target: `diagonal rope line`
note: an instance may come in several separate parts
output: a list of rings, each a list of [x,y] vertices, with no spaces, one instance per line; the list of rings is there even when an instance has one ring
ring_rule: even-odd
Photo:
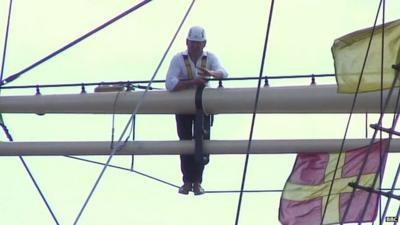
[[[267,27],[265,39],[264,44],[262,59],[261,61],[259,77],[258,82],[256,95],[253,109],[251,126],[247,148],[244,168],[242,177],[241,186],[238,202],[237,210],[236,214],[235,225],[239,225],[239,220],[243,193],[246,177],[248,165],[251,146],[253,135],[253,133],[258,105],[259,96],[262,78],[263,71],[264,67],[268,44],[269,37],[271,25],[272,23],[272,18],[274,6],[274,0],[271,1],[271,2]]]
[[[385,111],[384,113],[383,104],[384,100],[383,99],[383,80],[384,58],[384,45],[385,23],[385,0],[381,0],[382,10],[382,20],[381,51],[380,86],[380,114],[383,118]],[[379,164],[378,171],[379,172],[375,173],[373,181],[370,188],[374,188],[377,181],[379,175],[379,187],[382,183],[383,177],[383,170],[382,165],[384,165],[383,160],[386,160],[387,151],[389,147],[392,138],[392,134],[390,132],[389,136],[389,140],[385,143],[385,147],[383,150],[383,154],[379,154]],[[361,214],[358,218],[358,225],[360,225],[361,221],[364,217],[371,197],[373,192],[368,192],[367,200],[365,204]],[[392,130],[396,125],[398,117],[398,108],[397,110],[400,95],[398,95],[397,98],[395,110],[394,115],[392,122]],[[379,204],[379,212],[381,217],[382,210],[382,206],[383,205]],[[360,170],[359,175],[360,177],[363,172],[363,166]],[[382,141],[382,131],[380,131],[380,141]],[[362,163],[366,163],[368,157],[365,157],[365,161]],[[382,144],[380,144],[380,149],[382,152]],[[381,204],[381,199],[379,195],[379,201]],[[357,182],[356,184],[358,184],[358,180]],[[352,190],[355,191],[355,189]]]
[[[376,138],[376,136],[378,132],[376,129],[371,140],[369,147],[367,151],[367,155],[365,156],[356,180],[356,181],[353,183],[358,184],[359,181],[363,170],[364,170],[366,163],[366,162],[368,159],[371,148],[371,146],[373,142]],[[393,89],[395,84],[398,79],[399,75],[399,73],[396,73],[396,77],[394,79],[390,90],[387,98],[386,99],[384,107],[384,112],[385,112],[388,105],[389,100],[392,94]],[[351,194],[349,202],[347,205],[345,213],[343,217],[343,221],[345,219],[348,211],[352,202],[353,197],[354,199],[354,194],[355,190],[354,188]],[[384,114],[385,113],[382,113],[379,119],[378,126],[381,126]],[[398,95],[396,106],[397,106],[397,108],[395,112],[397,114],[399,113],[399,109],[398,105],[399,97]],[[388,142],[390,145],[390,141],[391,137],[390,135]],[[385,154],[387,148],[385,148]],[[400,89],[399,91],[399,95],[400,95]],[[383,156],[382,159],[384,158]]]
[[[125,127],[123,133],[122,131],[121,137],[119,141],[120,142],[122,137],[126,132],[128,128],[133,121],[133,120],[140,108],[148,91],[149,91],[149,88],[153,82],[153,81],[158,73],[159,70],[175,40],[184,23],[192,8],[196,0],[192,0],[192,1],[187,10],[173,37],[170,42],[159,63],[156,69],[142,94],[140,99],[139,99],[138,103],[132,113],[130,118]],[[127,140],[132,133],[133,129],[130,129],[128,136],[123,144],[124,145]]]
[[[399,205],[396,215],[397,219],[398,218],[400,217],[400,207]],[[395,222],[394,225],[397,225],[398,223],[399,222]]]
[[[39,193],[46,206],[54,221],[57,225],[59,225],[59,223],[49,204],[46,199],[39,186],[29,168],[27,164],[22,156],[19,156],[19,158],[35,187]],[[12,8],[12,0],[10,0],[9,7],[5,37],[3,52],[2,59],[0,74],[0,80],[2,80],[4,72],[5,63],[6,57],[6,53],[8,42],[9,30],[11,18]],[[0,125],[2,128],[7,138],[10,142],[13,142],[13,138],[4,122],[1,113],[0,116]]]
[[[59,225],[59,223],[55,215],[41,190],[39,186],[29,168],[27,164],[22,156],[19,156],[19,158],[29,176],[35,187],[39,193],[48,210],[52,217],[54,221],[57,225]],[[14,141],[8,129],[4,123],[3,120],[1,123],[0,121],[0,126],[1,126],[9,141],[12,142]]]
[[[374,178],[370,188],[374,188],[376,183],[378,179],[378,176],[381,180],[383,177],[383,170],[382,166],[385,164],[384,161],[385,160],[388,153],[388,151],[392,138],[393,134],[389,132],[389,137],[387,143],[386,141],[385,146],[383,149],[383,154],[380,154],[379,166],[379,170],[374,176]],[[395,114],[397,115],[393,118],[392,125],[390,129],[393,131],[397,123],[399,116],[399,111],[400,89],[399,91],[396,103],[396,109]],[[360,221],[363,219],[366,212],[368,205],[369,207],[369,202],[373,192],[369,192],[367,198],[367,199],[361,214],[358,219],[359,220],[358,224],[360,225],[361,223]],[[365,160],[360,170],[359,176],[361,177],[361,175],[366,164],[368,157],[365,157]],[[359,180],[357,180],[356,183],[357,185]]]
[[[382,106],[383,100],[383,79],[384,61],[385,31],[385,11],[386,1],[382,0],[382,19],[381,52],[381,107],[381,114],[384,113]],[[389,148],[393,133],[389,133],[389,139],[384,149],[383,155],[380,153],[379,168],[379,172],[374,175],[374,179],[370,187],[370,188],[374,188],[377,181],[379,175],[379,186],[382,185],[384,168],[382,168],[384,164],[384,160],[386,160],[387,152]],[[397,98],[395,111],[392,122],[391,131],[395,129],[399,116],[399,111],[398,107],[400,94],[400,89]],[[359,217],[359,221],[363,219],[365,214],[367,210],[367,204],[368,206],[373,192],[368,192],[367,200],[362,212],[362,213]],[[380,218],[382,218],[382,205],[383,204],[379,204],[379,208]],[[380,137],[382,140],[382,130],[380,133]],[[379,196],[379,202],[381,203],[381,196]],[[379,223],[382,224],[382,220],[379,220]],[[362,171],[361,169],[360,176],[361,176]],[[395,73],[398,74],[398,71]],[[388,203],[390,199],[389,197]],[[358,223],[359,225],[362,223]]]
[[[9,6],[9,10],[8,14],[6,30],[5,34],[5,38],[3,50],[2,62],[1,66],[0,75],[0,80],[4,79],[3,78],[6,55],[6,52],[8,43],[9,29],[11,17],[12,9],[12,0],[10,0]]]
[[[383,96],[383,83],[384,57],[384,43],[385,25],[385,18],[386,10],[385,12],[386,6],[386,1],[384,0],[382,2],[382,32],[381,39],[382,37],[381,44],[381,72],[380,70],[381,76],[381,80],[380,87],[381,85],[380,94],[380,113],[383,113],[383,101],[384,103]],[[379,185],[380,187],[381,185],[383,180],[383,172],[382,164],[383,156],[387,156],[384,154],[385,155],[380,154],[379,169],[380,174],[382,174],[382,176],[380,176]],[[379,212],[380,218],[382,213],[382,208],[381,199],[379,196]],[[380,132],[380,141],[382,141],[382,136],[383,132],[381,130]],[[372,187],[373,188],[375,184],[375,181],[376,177],[379,173],[376,173],[374,179],[374,183]],[[364,211],[362,216],[360,217],[362,218],[364,217],[365,211]],[[387,146],[387,150],[389,149],[390,143]],[[369,195],[368,198],[367,205],[369,202]],[[390,136],[389,138],[389,142],[390,142],[391,138]],[[398,101],[397,99],[397,103],[398,105]],[[380,145],[381,149],[382,145]],[[382,223],[379,224],[382,225]],[[386,150],[385,148],[384,151]]]
[[[128,140],[129,136],[122,142],[123,137],[125,134],[128,128],[134,117],[137,113],[143,101],[145,96],[148,91],[150,86],[151,86],[152,82],[156,76],[160,67],[176,38],[188,15],[191,10],[195,0],[192,0],[192,1],[186,13],[179,26],[163,56],[151,79],[136,106],[122,133],[119,138],[117,146],[114,146],[106,162],[95,183],[84,203],[75,220],[73,224],[76,225],[78,222],[81,216],[89,201],[101,179],[106,170],[106,169],[110,163],[113,156],[116,152],[123,148]]]
[[[342,155],[344,149],[344,145],[350,125],[350,121],[351,121],[356,102],[358,96],[362,78],[364,73],[364,71],[366,64],[372,41],[373,36],[377,22],[380,9],[381,8],[382,0],[381,0],[379,4],[376,16],[368,45],[366,51],[364,59],[359,78],[355,94],[353,99],[349,116],[347,122],[343,138],[341,144],[340,150],[338,155],[338,159],[336,163],[333,175],[333,178],[330,184],[326,203],[322,213],[322,215],[320,223],[322,225],[324,220],[331,195],[333,187],[339,164],[339,161]],[[375,138],[376,133],[375,131],[373,139],[371,139],[371,144]],[[345,211],[345,215],[347,214],[348,208],[348,206]]]
[[[158,181],[165,184],[175,188],[179,188],[179,186],[174,184],[158,178],[144,173],[130,168],[127,168],[110,164],[109,167],[126,171],[136,173],[143,176],[153,180]],[[243,192],[248,193],[253,193],[276,192],[280,193],[284,191],[281,189],[260,189],[258,190],[243,190]],[[64,157],[65,157],[81,161],[95,164],[100,165],[105,165],[104,163],[79,157],[68,155],[64,155]],[[205,193],[214,194],[234,193],[238,193],[241,191],[239,190],[207,190],[209,191],[205,191]],[[396,189],[395,187],[390,187],[392,188],[381,188],[380,190],[385,191],[383,190],[388,190],[392,192],[395,191],[399,191],[400,189]]]
[[[174,42],[183,25],[187,18],[196,0],[192,0],[192,1],[188,8],[175,33],[168,46],[154,72],[146,87],[141,96],[135,108],[131,114],[131,116],[126,125],[118,141],[122,146],[121,148],[123,148],[131,135],[135,135],[133,134],[134,130],[133,127],[132,127],[131,128],[126,138],[122,144],[120,143],[123,137],[131,124],[132,122],[132,126],[135,122],[136,115],[140,108],[143,102],[145,97],[151,86],[159,70]],[[112,157],[115,153],[115,152],[109,155]]]
[[[56,224],[58,225],[60,224],[57,219],[49,204],[46,199],[40,188],[33,175],[29,169],[29,168],[24,159],[22,156],[19,156],[19,158],[23,165],[25,169],[29,175],[31,179],[34,184],[35,188],[36,188],[45,204],[53,219]]]
[[[150,179],[160,182],[175,188],[179,188],[179,186],[152,176],[139,171],[128,168],[118,166],[109,164],[111,165],[107,165],[112,168],[119,169],[135,173]],[[82,158],[74,156],[65,155],[65,157],[73,159],[82,161],[99,165],[105,165],[104,163],[92,160]]]
[[[363,170],[366,164],[367,159],[368,161],[369,154],[371,150],[371,145],[373,144],[375,139],[378,132],[378,130],[375,130],[372,138],[371,139],[367,152],[366,156],[364,157],[363,164],[362,164],[356,180],[354,183],[358,184],[359,181]],[[395,84],[398,79],[398,74],[397,72],[396,76],[393,81],[392,86],[389,92],[384,105],[384,112],[387,107],[389,102],[390,97],[392,94],[394,87]],[[354,197],[355,189],[352,190],[349,202],[346,207],[346,209],[342,219],[342,221],[345,220],[351,204]],[[378,126],[381,126],[383,118],[383,114],[381,114],[379,119]],[[397,110],[396,113],[398,113]]]
[[[139,8],[150,2],[152,0],[143,0],[143,1],[138,4],[137,4],[113,18],[101,25],[97,27],[85,34],[69,43],[57,50],[34,63],[20,71],[10,76],[5,79],[0,81],[0,87],[8,83],[9,83],[18,78],[23,74],[27,72],[41,64],[54,57],[62,52],[75,45],[94,34],[122,18]]]
[[[399,162],[397,169],[396,174],[393,181],[390,191],[388,193],[392,194],[394,191],[397,183],[398,177],[400,173],[400,164]],[[380,219],[380,223],[383,224],[384,222],[384,218],[386,215],[390,204],[391,198],[388,198],[385,205],[383,212]]]
[[[400,103],[400,89],[396,101],[395,112],[393,116],[392,124],[390,130],[394,130],[397,124],[400,115],[399,111],[400,111],[399,101]],[[388,143],[386,145],[384,155],[380,157],[380,163],[379,168],[382,170],[381,173],[383,175],[383,170],[382,165],[384,165],[384,160],[386,160],[386,155],[388,154],[388,150],[390,146],[390,143],[392,139],[392,133],[389,133]],[[393,193],[398,177],[400,169],[400,164],[399,164],[393,183],[391,188],[389,192],[388,193],[389,195]],[[391,198],[389,197],[386,203],[384,211],[382,216],[381,214],[380,217],[380,224],[384,223],[383,222],[383,218],[385,217]],[[363,218],[365,213],[367,209],[367,206],[369,203],[370,198],[372,194],[373,193],[369,192],[368,195],[366,203],[364,207],[363,212],[360,218]],[[377,174],[375,174],[373,182],[370,187],[372,189],[374,188],[379,174],[378,172]],[[383,177],[384,176],[380,176],[380,184],[382,184]],[[398,75],[399,71],[397,71]],[[381,208],[379,209],[382,210]],[[382,211],[381,212],[382,215]]]
[[[384,162],[385,159],[386,161],[387,150],[390,144],[390,142],[392,138],[392,133],[389,133],[389,139],[386,144],[385,148],[383,150],[383,157],[381,154],[379,163],[380,169],[379,167],[379,172],[375,174],[373,182],[373,183],[371,187],[372,188],[376,185],[378,175],[383,171],[382,166]],[[378,124],[378,126],[381,126],[385,111],[388,103],[391,96],[391,93],[394,88],[396,83],[398,80],[400,71],[397,69],[395,73],[395,77],[392,84],[390,91],[386,99],[386,101],[383,110],[382,110]],[[394,130],[395,126],[396,126],[399,115],[399,101],[400,91],[399,89],[399,94],[397,98],[396,104],[395,115],[392,122],[391,130]],[[363,209],[363,213],[359,216],[358,220],[358,224],[362,224],[360,222],[364,216],[372,194],[373,193],[369,192],[367,197],[367,201]],[[369,155],[364,156],[364,160],[356,181],[355,183],[358,184],[359,181]],[[347,206],[343,220],[345,220],[345,217],[347,214],[351,204],[354,197],[355,190],[354,188],[351,194],[349,202]],[[377,129],[374,133],[374,135],[373,139],[376,139],[375,138],[377,131]],[[382,24],[382,29],[384,29],[384,24]],[[383,71],[381,75],[383,78]],[[369,154],[370,149],[369,147],[368,152]],[[383,50],[383,44],[382,46],[382,52]],[[382,59],[383,57],[383,51],[382,53]]]

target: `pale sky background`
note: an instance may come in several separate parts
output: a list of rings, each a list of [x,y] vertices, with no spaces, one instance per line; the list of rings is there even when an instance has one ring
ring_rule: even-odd
[[[9,85],[47,84],[109,81],[148,80],[152,75],[191,1],[187,0],[155,0],[105,29],[27,73]],[[270,75],[288,75],[334,73],[333,62],[330,49],[335,38],[356,30],[372,26],[378,5],[378,0],[282,0],[275,2],[275,6],[264,73]],[[199,196],[177,194],[177,189],[127,171],[109,168],[106,172],[82,217],[78,224],[97,225],[221,225],[234,224],[239,194],[207,194]],[[4,77],[8,77],[63,46],[139,2],[132,0],[72,0],[64,1],[42,0],[14,0],[10,28]],[[197,0],[190,14],[156,78],[164,79],[171,57],[177,52],[185,49],[185,39],[188,28],[193,25],[202,25],[206,30],[208,40],[206,49],[217,54],[231,77],[258,76],[270,3],[265,0],[239,1],[217,0]],[[72,224],[101,170],[100,166],[62,157],[24,157],[61,224]],[[44,115],[4,114],[4,119],[15,141],[108,141],[111,137],[111,115]],[[15,225],[36,225],[55,224],[18,158],[14,157],[0,157],[0,224]],[[342,138],[348,115],[285,115],[270,114],[257,116],[254,139],[297,139]],[[261,155],[250,157],[245,189],[266,189],[281,190],[292,168],[295,155]],[[240,190],[244,156],[221,155],[211,157],[211,162],[205,169],[203,185],[206,190]],[[240,225],[268,224],[277,225],[280,193],[244,193],[240,219]],[[177,185],[182,185],[178,156],[135,156],[135,169]],[[170,115],[138,115],[136,127],[136,140],[177,140],[174,117]],[[248,139],[251,115],[216,115],[211,139],[225,140]],[[356,115],[351,125],[350,138],[361,138],[365,136],[365,115]],[[0,49],[2,53],[9,0],[0,0]],[[390,187],[400,156],[391,154],[389,158],[383,187]],[[386,0],[386,21],[399,19],[400,1]],[[270,81],[271,86],[308,85],[311,80],[303,79]],[[80,93],[80,88],[43,89],[42,94],[63,93]],[[223,84],[227,87],[256,87],[256,82],[233,81]],[[130,168],[131,156],[113,158],[112,164]],[[117,138],[128,119],[128,115],[117,115]],[[2,95],[35,94],[35,89],[14,91],[2,90]],[[317,84],[334,84],[334,78],[317,79]],[[104,162],[107,157],[86,157]],[[387,215],[394,215],[394,204],[400,204],[393,201],[391,210]],[[377,118],[369,114],[369,122],[374,123]],[[7,141],[3,134],[0,141]]]

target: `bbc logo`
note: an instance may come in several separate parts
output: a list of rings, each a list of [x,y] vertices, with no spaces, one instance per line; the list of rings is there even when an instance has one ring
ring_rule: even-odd
[[[399,222],[399,218],[395,216],[387,216],[386,218],[385,216],[385,221],[388,222]]]

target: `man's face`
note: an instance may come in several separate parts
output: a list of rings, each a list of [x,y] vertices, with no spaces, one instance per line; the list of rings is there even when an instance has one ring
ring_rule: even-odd
[[[187,43],[187,47],[189,54],[197,55],[202,53],[203,49],[205,46],[206,42],[204,41],[193,41],[187,40],[186,45]]]

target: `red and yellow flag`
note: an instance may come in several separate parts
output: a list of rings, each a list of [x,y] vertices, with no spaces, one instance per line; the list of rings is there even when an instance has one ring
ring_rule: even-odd
[[[323,211],[327,203],[327,198],[329,190],[333,177],[336,165],[339,159],[339,165],[334,180],[333,186],[324,218],[323,224],[335,224],[339,222],[348,204],[353,188],[347,185],[351,182],[355,182],[363,161],[368,153],[369,146],[365,146],[360,148],[343,152],[340,158],[338,153],[299,153],[291,174],[286,183],[281,198],[280,204],[279,219],[283,225],[315,225],[321,223]],[[369,193],[361,190],[356,190],[346,218],[343,222],[347,223],[352,222],[367,222],[375,220],[379,196],[376,194],[372,194],[368,204],[369,205],[361,221],[358,221],[364,207]],[[381,157],[385,156],[384,151],[386,140],[372,145],[358,185],[370,187],[373,184],[374,176],[381,171],[379,168]],[[379,177],[374,188],[380,188],[379,181]],[[383,169],[385,160],[383,160],[381,167]]]

